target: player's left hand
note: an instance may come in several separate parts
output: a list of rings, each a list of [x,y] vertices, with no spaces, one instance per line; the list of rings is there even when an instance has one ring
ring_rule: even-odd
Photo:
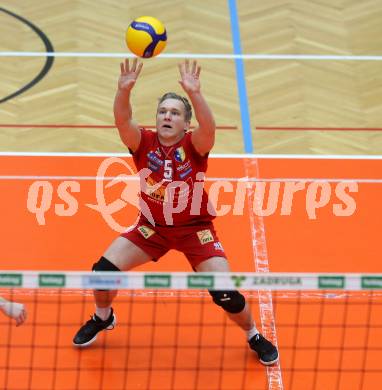
[[[200,83],[199,76],[201,71],[201,67],[197,63],[196,61],[192,61],[192,64],[190,64],[189,60],[185,60],[184,62],[178,65],[181,78],[179,82],[182,87],[187,94],[198,92],[200,91]]]
[[[23,304],[18,303],[14,302],[9,302],[9,301],[5,303],[3,307],[3,312],[4,310],[5,314],[12,318],[16,321],[16,326],[18,326],[24,323],[26,319],[27,315],[26,309],[25,308]]]

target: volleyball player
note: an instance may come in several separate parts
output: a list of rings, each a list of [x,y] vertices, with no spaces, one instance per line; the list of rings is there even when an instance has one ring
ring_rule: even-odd
[[[214,145],[215,137],[215,123],[213,115],[201,92],[200,81],[201,68],[194,60],[191,64],[188,60],[179,65],[180,77],[180,84],[188,98],[183,97],[173,92],[167,93],[159,100],[156,116],[156,132],[139,127],[133,118],[130,95],[142,69],[142,64],[135,59],[131,64],[126,60],[122,64],[114,106],[115,121],[121,139],[133,155],[133,159],[138,171],[147,168],[152,172],[146,181],[147,185],[145,189],[141,188],[141,201],[147,206],[134,227],[114,240],[103,255],[93,266],[93,271],[127,271],[150,261],[157,261],[171,248],[184,253],[194,271],[199,272],[229,272],[230,268],[223,248],[217,236],[213,222],[214,216],[208,207],[208,196],[204,191],[200,193],[200,199],[194,202],[198,195],[194,190],[195,183],[202,181],[207,168],[208,155]],[[252,317],[250,308],[244,296],[238,291],[209,291],[214,303],[223,309],[227,314],[245,333],[250,348],[256,351],[261,362],[266,365],[274,364],[278,359],[278,352],[275,346],[260,334]],[[118,292],[114,290],[94,291],[96,309],[94,315],[79,329],[73,340],[74,346],[83,347],[92,344],[100,331],[113,328],[116,322],[116,316],[112,308],[112,302]],[[198,125],[193,131],[189,131],[193,107]],[[183,187],[170,189],[173,182],[185,183]]]

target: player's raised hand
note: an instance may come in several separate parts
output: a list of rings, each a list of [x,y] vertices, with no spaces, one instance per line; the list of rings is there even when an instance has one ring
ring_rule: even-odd
[[[185,60],[184,62],[178,65],[181,78],[179,82],[182,87],[187,94],[198,92],[200,91],[200,83],[199,76],[201,71],[201,67],[197,63],[197,61],[192,61],[192,64],[190,64],[189,60]]]
[[[121,71],[120,76],[118,82],[118,86],[119,90],[127,92],[131,91],[141,71],[143,64],[142,62],[138,62],[136,58],[129,65],[129,60],[125,59],[124,63],[120,63],[120,67]]]

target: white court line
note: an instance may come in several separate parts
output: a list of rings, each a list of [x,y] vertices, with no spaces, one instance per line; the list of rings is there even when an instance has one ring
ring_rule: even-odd
[[[230,182],[270,182],[268,183],[277,182],[283,183],[292,182],[311,182],[348,183],[375,183],[379,184],[382,183],[382,179],[366,179],[356,178],[352,179],[346,178],[267,178],[245,177],[241,178],[233,177],[207,177],[204,181],[209,182],[223,181]],[[51,175],[0,175],[0,180],[68,180],[91,181],[108,181],[117,180],[122,182],[131,181],[139,181],[138,176],[128,175],[123,177],[117,176],[81,176]]]
[[[250,211],[249,216],[252,239],[252,244],[254,259],[255,272],[264,273],[269,273],[269,264],[266,241],[265,226],[263,217],[255,214],[253,211],[254,202],[259,203],[259,199],[256,198],[253,188],[247,188],[248,194],[247,199],[248,203],[248,207]],[[276,326],[273,311],[272,293],[269,289],[264,291],[258,291],[258,295],[262,332],[266,338],[272,341],[278,349]],[[268,390],[283,390],[283,384],[280,360],[280,355],[278,362],[271,366],[266,366],[268,381]],[[257,160],[250,160],[246,159],[244,163],[245,172],[247,176],[259,177],[259,170]]]
[[[382,61],[382,56],[378,55],[317,55],[295,54],[225,54],[185,53],[165,53],[157,56],[157,58],[161,58],[182,59],[186,58],[205,59],[233,59],[256,60],[327,60],[350,61]],[[136,58],[136,56],[130,53],[116,52],[48,52],[2,51],[0,53],[0,57],[66,57],[107,58]]]
[[[231,159],[235,158],[240,159],[294,159],[341,160],[382,160],[382,155],[322,155],[300,154],[225,154],[218,154],[211,154],[208,158],[218,158],[216,159],[224,158]],[[106,157],[131,157],[131,153],[109,153],[105,152],[103,153],[81,152],[26,152],[0,151],[0,157],[68,157],[95,157],[99,158]]]

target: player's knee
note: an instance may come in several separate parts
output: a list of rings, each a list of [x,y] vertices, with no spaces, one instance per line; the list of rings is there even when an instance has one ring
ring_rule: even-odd
[[[213,299],[214,303],[221,307],[226,311],[233,314],[241,312],[245,306],[245,298],[242,294],[237,291],[223,291],[219,290],[215,291],[209,290],[209,292]]]
[[[106,258],[102,256],[99,260],[99,261],[93,264],[92,270],[95,271],[119,271],[121,270],[117,267],[107,259]]]

